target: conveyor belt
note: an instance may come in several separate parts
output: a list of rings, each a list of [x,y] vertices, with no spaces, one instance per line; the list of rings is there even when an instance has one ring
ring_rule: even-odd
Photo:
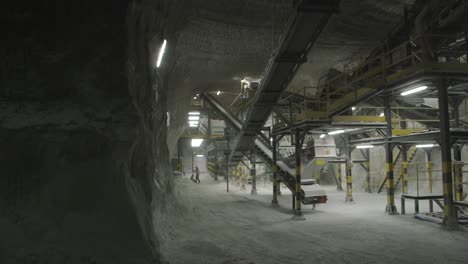
[[[276,48],[262,76],[264,76],[256,92],[252,105],[247,114],[247,117],[238,136],[233,142],[233,146],[230,157],[230,162],[239,162],[242,158],[245,151],[249,150],[268,117],[271,113],[273,107],[279,99],[281,94],[287,87],[301,64],[307,61],[307,55],[330,18],[333,13],[337,11],[340,0],[298,0],[294,1],[294,10],[288,22]]]
[[[303,199],[301,203],[308,204],[324,203],[328,200],[325,191],[312,179],[304,179],[301,183],[302,187],[302,195]],[[219,112],[227,122],[231,124],[237,131],[241,131],[242,126],[239,120],[226,109],[211,95],[207,94],[202,94],[203,98]],[[277,174],[281,180],[288,188],[293,193],[294,193],[296,181],[295,178],[295,168],[291,168],[284,162],[278,159],[276,163],[278,169]],[[267,163],[272,164],[272,152],[269,145],[257,136],[254,142],[257,149],[257,155]]]

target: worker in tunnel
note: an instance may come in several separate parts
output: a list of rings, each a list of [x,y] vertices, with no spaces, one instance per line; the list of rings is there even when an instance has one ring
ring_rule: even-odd
[[[194,182],[196,183],[200,183],[200,179],[199,178],[200,172],[198,166],[196,166],[195,169],[195,178]]]

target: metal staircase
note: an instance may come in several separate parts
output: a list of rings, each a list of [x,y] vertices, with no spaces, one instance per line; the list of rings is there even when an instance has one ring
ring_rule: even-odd
[[[411,163],[414,158],[416,155],[418,149],[414,146],[411,146],[409,150],[408,151],[408,160],[403,162]],[[398,170],[398,175],[397,180],[395,184],[395,188],[397,187],[403,177],[403,173],[404,173],[403,169],[403,165],[402,163],[398,163],[396,167]],[[393,170],[396,172],[397,172],[397,170]]]
[[[398,175],[396,179],[395,188],[399,183],[401,180],[403,176],[403,166],[401,163],[397,163],[398,160],[402,152],[403,151],[400,151],[395,158],[393,165],[394,165],[394,175]],[[417,152],[417,148],[415,146],[411,146],[409,150],[408,151],[408,160],[403,162],[411,163],[415,156]],[[385,172],[385,177],[383,181],[381,183],[378,192],[380,194],[386,185],[387,178],[386,171]]]

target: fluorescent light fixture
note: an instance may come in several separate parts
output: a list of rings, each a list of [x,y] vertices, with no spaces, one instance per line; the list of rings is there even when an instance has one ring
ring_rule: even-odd
[[[367,149],[375,147],[372,145],[359,145],[357,146],[356,147],[356,148],[361,149]]]
[[[197,154],[196,157],[203,157],[205,156],[201,154]]]
[[[419,92],[427,89],[429,87],[425,86],[422,86],[409,90],[406,91],[401,93],[401,96],[404,96]]]
[[[416,148],[431,148],[435,146],[434,144],[419,144],[421,145],[416,145]]]
[[[198,127],[198,124],[189,124],[189,127]]]
[[[320,138],[325,138],[326,136],[326,134],[322,134],[321,133]]]
[[[217,93],[215,94],[220,95],[221,91],[217,91]]]
[[[193,116],[189,116],[188,119],[190,121],[198,121],[200,118],[200,116],[194,115]]]
[[[378,116],[380,117],[384,117],[385,115],[385,113],[383,112]]]
[[[203,141],[203,139],[192,139],[191,142],[191,146],[194,147],[200,147]]]
[[[357,108],[353,106],[351,109],[353,111],[357,110],[355,109]]]
[[[189,121],[188,123],[191,125],[198,125],[199,123],[199,121]]]
[[[345,132],[345,130],[335,130],[337,131],[332,131],[327,134],[329,135],[334,135],[341,134]]]
[[[200,115],[200,112],[189,112],[189,115]]]
[[[157,61],[157,65],[156,63],[157,68],[159,68],[161,64],[163,56],[164,56],[165,51],[167,43],[166,39],[164,39],[163,43],[159,51]]]

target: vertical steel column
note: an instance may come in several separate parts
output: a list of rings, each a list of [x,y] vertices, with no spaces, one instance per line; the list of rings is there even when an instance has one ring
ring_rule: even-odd
[[[387,201],[386,212],[391,215],[398,214],[397,209],[395,205],[394,188],[394,183],[393,160],[393,146],[390,140],[392,136],[391,110],[390,105],[390,96],[384,96],[385,110],[385,117],[387,124],[386,131],[387,137],[385,146],[386,154],[386,162],[387,184]]]
[[[453,199],[452,165],[451,156],[450,126],[449,106],[448,99],[448,94],[446,80],[443,79],[437,83],[440,125],[440,138],[439,143],[441,147],[442,167],[443,192],[444,200],[444,214],[443,225],[449,228],[458,228],[457,213],[454,206]]]
[[[345,202],[354,202],[354,200],[352,194],[352,163],[350,159],[348,159],[346,163],[346,197]]]
[[[256,181],[256,152],[255,148],[251,150],[250,157],[250,174],[252,182],[252,186],[251,193],[252,195],[256,195],[257,194]]]
[[[366,160],[367,160],[365,164],[366,164],[366,181],[367,185],[366,190],[368,193],[372,193],[371,182],[370,164],[370,149],[367,149],[366,152]]]
[[[277,159],[277,137],[276,135],[272,135],[272,166],[273,186],[273,193],[272,204],[277,205],[278,203],[277,197],[278,189],[277,169],[277,163],[276,165]]]
[[[456,163],[462,161],[462,146],[458,144],[453,144],[454,161],[453,168],[454,172],[455,192],[455,197],[457,201],[464,201],[463,184],[463,178],[462,165]],[[459,107],[464,98],[455,97],[452,101],[452,111],[455,122],[454,127],[459,129],[460,125]]]
[[[454,146],[454,157],[455,161],[453,165],[454,174],[455,180],[455,197],[457,201],[462,201],[464,200],[463,181],[463,166],[461,162],[461,150],[462,146],[459,146],[458,144]]]
[[[226,157],[226,191],[229,192],[229,153],[227,150],[225,155]]]
[[[342,163],[337,163],[338,169],[338,183],[337,190],[343,191],[341,190],[343,190],[342,185]]]
[[[427,157],[427,162],[428,162],[427,166],[428,184],[429,189],[429,193],[433,193],[433,172],[432,174],[433,168],[432,156],[431,153],[432,149],[428,149],[427,151],[426,149]],[[431,212],[433,212],[433,200],[429,200],[430,213]]]
[[[408,149],[409,149],[407,145],[403,145],[402,148],[401,152],[402,166],[402,194],[406,194],[408,191]]]
[[[181,143],[182,139],[180,137],[177,142],[177,170],[181,172],[182,174],[181,153]]]
[[[301,207],[302,194],[301,181],[301,154],[302,146],[301,133],[300,129],[297,128],[295,131],[295,163],[296,167],[295,170],[296,178],[295,195],[295,205],[294,218],[292,219],[301,220],[305,219],[302,214]]]

